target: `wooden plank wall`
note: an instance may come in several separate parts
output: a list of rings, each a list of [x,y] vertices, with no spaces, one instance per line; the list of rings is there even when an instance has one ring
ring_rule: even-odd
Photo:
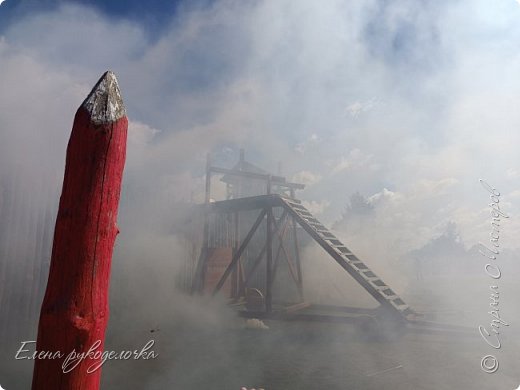
[[[49,179],[49,175],[37,175],[32,172],[19,168],[0,176],[0,343],[17,342],[35,339],[40,307],[47,280],[53,233],[58,201],[58,191],[61,186],[56,177]]]

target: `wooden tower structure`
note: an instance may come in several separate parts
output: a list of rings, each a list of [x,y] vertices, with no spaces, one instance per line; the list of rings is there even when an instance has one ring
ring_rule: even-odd
[[[303,184],[290,182],[285,177],[272,175],[245,161],[242,150],[239,163],[230,169],[213,166],[208,158],[206,166],[206,183],[203,242],[192,285],[192,292],[209,292],[214,294],[225,292],[237,307],[243,305],[245,310],[241,310],[242,316],[260,318],[283,318],[287,316],[314,320],[349,321],[370,318],[383,317],[401,320],[412,318],[415,314],[401,298],[314,216],[296,197],[296,191],[304,188]],[[303,231],[320,246],[362,287],[380,304],[379,308],[371,309],[312,304],[304,301],[304,283],[300,254],[301,235]],[[289,301],[273,300],[273,285],[283,263],[294,283],[296,293]],[[227,184],[227,200],[213,201],[211,197],[211,177],[216,174],[225,176],[221,179]],[[259,273],[261,278],[253,279]]]

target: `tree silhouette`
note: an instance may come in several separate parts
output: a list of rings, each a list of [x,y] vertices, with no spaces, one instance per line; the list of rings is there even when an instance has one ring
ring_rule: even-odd
[[[361,217],[370,215],[373,211],[374,207],[368,200],[368,199],[359,192],[355,192],[350,196],[348,201],[342,214],[340,219],[335,223],[334,222],[333,228],[337,228],[343,226],[350,220],[356,217]]]

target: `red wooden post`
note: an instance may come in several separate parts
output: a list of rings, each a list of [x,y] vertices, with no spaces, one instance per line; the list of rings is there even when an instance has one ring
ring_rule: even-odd
[[[32,390],[93,390],[99,388],[101,368],[89,373],[100,361],[100,356],[93,356],[96,351],[100,354],[103,350],[105,333],[108,317],[108,292],[112,252],[118,229],[116,224],[122,177],[125,160],[128,121],[115,74],[109,71],[103,75],[76,113],[67,151],[65,173],[56,224],[48,283],[40,314],[36,352],[60,352],[60,359],[35,359]],[[65,374],[62,365],[71,353],[88,353],[90,349],[93,353]],[[99,341],[97,348],[91,348]]]

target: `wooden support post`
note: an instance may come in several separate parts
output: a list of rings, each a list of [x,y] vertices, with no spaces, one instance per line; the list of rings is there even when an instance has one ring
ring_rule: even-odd
[[[35,359],[32,390],[99,390],[101,368],[93,369],[101,363],[101,356],[88,356],[73,369],[65,374],[62,365],[66,357],[73,352],[77,354],[87,354],[89,350],[100,355],[104,347],[105,330],[108,318],[108,292],[112,253],[118,229],[116,224],[122,177],[125,160],[128,121],[115,75],[111,72],[106,72],[77,111],[67,149],[65,173],[61,198],[56,222],[51,262],[47,287],[40,315],[36,350],[63,354],[61,359]]]
[[[238,285],[238,275],[240,264],[240,260],[239,260],[237,265],[238,266],[233,269],[231,276],[231,280],[230,297],[231,299],[235,299],[237,297],[238,293],[237,287]],[[232,247],[232,257],[235,255],[237,247]]]
[[[239,220],[239,213],[234,211],[234,253],[238,249],[240,241]],[[243,290],[244,280],[243,269],[243,265],[241,260],[239,257],[238,262],[238,272],[237,291],[236,298],[239,298]]]
[[[191,289],[191,293],[194,294],[198,292],[202,293],[204,286],[204,279],[203,281],[204,276],[202,270],[207,259],[208,255],[208,250],[203,243],[196,265],[193,277]]]
[[[300,254],[297,233],[297,224],[294,218],[292,218],[293,230],[294,241],[295,249],[295,259],[297,271],[298,289],[298,293],[301,301],[304,302],[303,285],[303,279]]]
[[[271,292],[272,284],[272,258],[273,252],[272,243],[272,239],[273,227],[272,229],[273,221],[273,210],[271,206],[267,212],[267,221],[266,225],[267,231],[266,246],[267,250],[266,255],[266,289],[265,298],[266,312],[268,313],[272,312],[272,290]]]
[[[297,225],[296,221],[294,217],[292,217],[293,231],[293,236],[295,255],[295,259],[297,271],[298,279],[298,292],[301,302],[305,301],[304,300],[303,289],[303,277],[302,273],[300,253],[297,232]],[[295,198],[295,190],[291,188],[291,198]]]
[[[236,213],[228,213],[227,227],[232,227],[230,236],[226,243],[226,246],[232,246],[232,258],[238,248],[238,247],[235,235],[233,234],[235,231],[235,217],[234,219]],[[237,266],[232,272],[231,293],[231,298],[236,299],[238,295],[238,283],[240,268],[240,260],[239,258]]]

